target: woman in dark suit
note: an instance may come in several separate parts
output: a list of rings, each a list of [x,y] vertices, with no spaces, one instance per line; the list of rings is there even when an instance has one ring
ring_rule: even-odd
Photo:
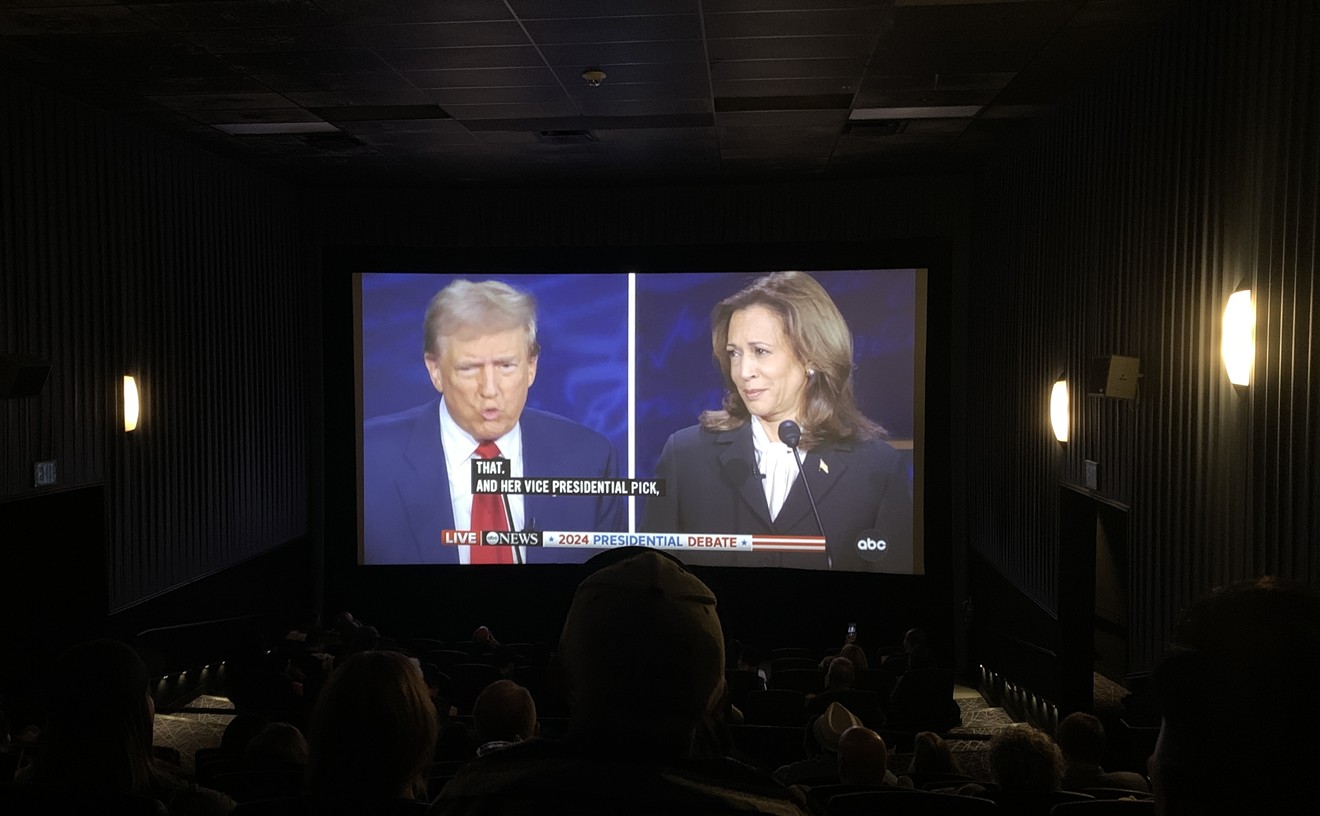
[[[761,278],[716,306],[712,314],[712,350],[727,389],[722,410],[702,412],[698,424],[671,435],[663,450],[655,477],[666,480],[666,496],[648,500],[641,527],[645,531],[819,536],[824,530],[826,552],[683,555],[688,562],[912,573],[912,507],[906,463],[883,439],[884,430],[861,413],[854,401],[852,336],[837,306],[816,279],[799,272],[779,272]],[[801,473],[787,444],[779,439],[780,424],[790,419],[800,427]],[[801,480],[805,474],[821,516],[819,528]]]

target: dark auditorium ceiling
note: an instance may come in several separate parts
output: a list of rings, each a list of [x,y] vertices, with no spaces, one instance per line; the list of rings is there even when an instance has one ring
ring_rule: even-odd
[[[0,0],[0,68],[296,181],[332,184],[538,184],[846,178],[970,169],[1026,123],[1046,113],[1157,25],[1177,0],[532,0],[219,0],[215,2],[108,2],[104,0]],[[582,75],[598,68],[606,77],[593,88]]]

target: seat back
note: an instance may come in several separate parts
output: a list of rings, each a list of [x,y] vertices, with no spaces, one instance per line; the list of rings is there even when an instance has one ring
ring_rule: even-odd
[[[961,722],[960,710],[953,698],[954,672],[948,669],[913,669],[904,673],[897,681],[890,701],[889,716],[889,726],[942,732],[955,727]]]
[[[1058,803],[1049,811],[1049,816],[1152,816],[1156,813],[1154,799],[1106,799],[1102,800]]]
[[[793,689],[769,689],[764,691],[755,691],[747,694],[743,710],[745,723],[749,725],[772,725],[802,728],[805,722],[804,705],[805,696],[803,692]]]
[[[770,653],[770,658],[772,661],[777,659],[794,657],[814,659],[815,655],[812,649],[801,647],[783,647],[772,649]]]
[[[776,689],[791,689],[806,693],[816,694],[824,690],[823,674],[817,669],[811,669],[791,669],[773,672],[770,677],[770,687]]]
[[[116,816],[169,816],[168,811],[160,801],[150,797],[123,793],[94,791],[53,785],[9,783],[0,786],[0,812],[9,816],[66,816],[70,814],[104,814]]]
[[[1056,805],[1068,803],[1097,801],[1085,794],[1066,791],[1022,791],[998,789],[1000,790],[988,790],[978,795],[996,802],[1004,809],[1025,816],[1048,816]]]
[[[819,674],[823,674],[820,669],[819,662],[809,658],[801,657],[784,657],[771,660],[770,671],[771,678],[776,673],[783,671],[804,669],[814,671]]]
[[[873,816],[880,813],[889,816],[993,816],[1001,811],[994,801],[967,796],[890,788],[881,790],[856,793],[843,793],[829,798],[825,812],[826,816]]]

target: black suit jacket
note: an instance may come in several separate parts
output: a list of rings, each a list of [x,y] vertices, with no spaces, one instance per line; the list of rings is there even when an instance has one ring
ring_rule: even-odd
[[[648,499],[641,524],[642,531],[731,533],[773,535],[820,535],[801,477],[796,480],[776,520],[771,520],[755,458],[751,425],[727,432],[712,432],[695,425],[677,432],[666,441],[655,476],[666,481],[666,496]],[[906,458],[880,440],[825,446],[803,454],[803,469],[817,503],[833,569],[904,573],[913,572],[912,506]],[[685,554],[682,559],[692,563],[790,567],[826,569],[826,555],[811,553],[749,553]],[[883,551],[857,549],[860,534],[875,529],[886,545]]]
[[[398,414],[372,419],[365,424],[363,452],[364,528],[364,564],[458,563],[457,549],[440,545],[440,530],[452,528],[453,518],[443,446],[441,442],[438,399]],[[527,477],[570,478],[618,478],[618,466],[613,447],[603,435],[556,414],[525,407],[520,419],[523,439],[524,471]],[[626,528],[626,503],[622,497],[603,495],[561,496],[529,495],[524,498],[525,529],[564,531],[617,531]],[[579,563],[592,555],[591,551],[528,548],[528,563]]]

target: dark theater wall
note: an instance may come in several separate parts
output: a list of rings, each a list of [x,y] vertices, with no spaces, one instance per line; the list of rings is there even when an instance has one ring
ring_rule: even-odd
[[[309,287],[296,196],[291,187],[42,89],[0,76],[0,354],[37,354],[53,367],[39,397],[0,401],[0,498],[17,501],[49,491],[33,487],[33,462],[55,460],[61,488],[104,484],[108,605],[115,610],[254,556],[306,534],[308,498],[306,426]],[[0,532],[5,547],[32,547],[61,558],[59,518],[40,529]],[[120,378],[125,372],[138,375],[145,405],[141,427],[130,435],[121,431]],[[64,585],[51,592],[79,591]]]
[[[1313,356],[1320,350],[1316,284],[1317,190],[1320,185],[1320,14],[1312,1],[1213,2],[1187,4],[1154,38],[1085,89],[1072,104],[1001,156],[979,179],[970,296],[974,304],[969,370],[982,432],[969,436],[968,541],[984,559],[1049,614],[1065,618],[1066,587],[1079,566],[1073,549],[1061,546],[1062,508],[1077,506],[1060,485],[1083,486],[1086,459],[1098,461],[1101,516],[1127,519],[1128,673],[1138,675],[1152,667],[1181,608],[1215,585],[1268,573],[1320,585],[1320,476],[1320,382]],[[1241,279],[1255,288],[1258,319],[1255,376],[1250,388],[1237,389],[1227,380],[1219,353],[1221,310]],[[1143,377],[1136,401],[1085,397],[1086,370],[1093,357],[1114,354],[1140,357]],[[1054,441],[1046,418],[1050,384],[1066,374],[1072,397],[1072,437],[1065,446]],[[995,627],[993,609],[977,614]]]

